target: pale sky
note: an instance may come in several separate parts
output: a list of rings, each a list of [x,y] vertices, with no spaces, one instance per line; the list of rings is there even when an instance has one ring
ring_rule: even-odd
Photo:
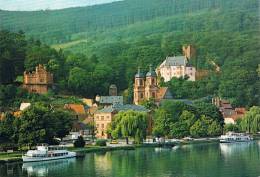
[[[70,7],[87,6],[98,4],[107,3],[115,1],[120,1],[118,0],[0,0],[0,9],[4,10],[19,11],[30,11],[37,10],[56,9],[61,9]]]

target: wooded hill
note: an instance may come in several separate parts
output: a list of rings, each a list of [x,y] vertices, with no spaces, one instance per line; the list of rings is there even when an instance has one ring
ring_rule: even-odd
[[[85,32],[90,33],[105,32],[111,29],[116,29],[134,24],[140,24],[140,22],[153,21],[157,23],[165,24],[159,32],[184,31],[214,31],[218,30],[233,31],[243,31],[243,29],[248,28],[257,23],[259,19],[255,15],[259,6],[258,0],[186,0],[182,1],[172,0],[124,0],[126,1],[116,2],[108,4],[86,7],[71,8],[62,10],[51,10],[28,12],[18,12],[0,11],[0,27],[6,29],[13,31],[22,30],[32,36],[40,39],[44,42],[53,43],[57,43],[72,40],[75,34]],[[166,17],[176,17],[172,19]],[[198,17],[202,17],[198,22]],[[208,14],[204,18],[204,14]]]
[[[31,48],[26,57],[25,69],[31,69],[39,61],[44,64],[48,64],[50,60],[56,60],[62,67],[56,69],[63,77],[56,80],[61,82],[64,88],[81,95],[93,96],[98,88],[100,94],[105,94],[109,84],[116,83],[121,91],[128,89],[128,93],[131,93],[133,77],[138,66],[147,71],[149,63],[156,67],[168,55],[177,55],[181,53],[181,46],[185,44],[194,44],[197,49],[197,59],[191,63],[201,69],[214,69],[210,62],[213,61],[221,67],[221,75],[211,73],[209,77],[197,82],[192,82],[180,80],[176,85],[176,81],[166,84],[173,90],[176,98],[185,98],[194,99],[210,95],[219,95],[230,100],[236,106],[248,106],[260,104],[260,85],[256,70],[260,60],[259,27],[259,4],[257,0],[186,0],[181,1],[175,0],[126,0],[119,2],[89,7],[84,7],[50,11],[22,12],[16,12],[0,11],[0,29],[15,31],[24,30],[27,37],[33,37],[51,45],[57,49],[61,48],[66,51],[66,57],[58,57],[50,52],[45,52],[45,49]]]

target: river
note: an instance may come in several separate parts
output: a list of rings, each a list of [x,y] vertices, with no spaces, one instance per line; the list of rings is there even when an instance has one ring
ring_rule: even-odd
[[[141,148],[134,150],[122,151],[115,151],[103,153],[88,153],[85,157],[74,159],[67,159],[47,162],[35,163],[0,165],[0,177],[7,177],[11,176],[18,177],[20,176],[25,177],[29,176],[46,177],[44,176],[53,177],[176,177],[256,177],[260,176],[260,140],[248,143],[222,144],[217,144],[185,145],[171,149],[157,148]]]

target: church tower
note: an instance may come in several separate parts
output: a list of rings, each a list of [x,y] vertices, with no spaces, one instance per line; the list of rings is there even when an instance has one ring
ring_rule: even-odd
[[[157,99],[158,86],[157,83],[157,76],[156,72],[152,69],[152,65],[150,65],[150,67],[149,71],[146,75],[145,92],[145,96],[146,100],[148,100],[152,98],[155,99]]]
[[[140,68],[138,68],[138,71],[136,75],[135,76],[134,91],[134,104],[138,105],[139,104],[143,101],[145,100],[145,78],[143,74],[143,72],[142,74]]]

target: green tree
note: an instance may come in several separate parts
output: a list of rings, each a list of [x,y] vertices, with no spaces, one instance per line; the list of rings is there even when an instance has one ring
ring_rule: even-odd
[[[201,102],[197,102],[193,105],[196,109],[196,113],[197,111],[198,116],[200,116],[204,115],[213,120],[215,120],[222,125],[224,124],[224,120],[223,116],[219,110],[216,106],[210,103]]]
[[[169,135],[171,127],[170,126],[173,121],[172,120],[170,114],[167,113],[164,109],[160,108],[155,111],[154,119],[153,132],[154,136],[159,137],[165,136]]]
[[[0,142],[14,142],[14,133],[15,129],[14,124],[15,117],[10,113],[6,113],[3,119],[4,120],[0,120]]]
[[[260,107],[258,106],[253,106],[245,115],[241,122],[241,126],[242,130],[250,133],[256,133],[260,131]]]
[[[19,136],[18,140],[19,144],[24,144],[35,145],[38,143],[47,143],[51,144],[54,142],[53,140],[55,136],[62,138],[68,133],[71,128],[72,124],[71,116],[68,113],[61,111],[50,110],[49,108],[44,105],[40,104],[36,103],[38,104],[33,105],[28,109],[25,110],[20,117]]]
[[[85,146],[85,141],[82,136],[79,136],[75,142],[73,143],[74,145],[74,147],[79,148],[81,148]]]
[[[61,110],[54,110],[51,114],[51,115],[53,119],[52,121],[55,123],[55,136],[61,139],[61,140],[67,135],[68,135],[72,127],[73,121],[73,115],[68,112]]]
[[[194,123],[190,129],[190,134],[194,137],[203,137],[207,136],[207,126],[203,120],[200,119],[198,120]]]
[[[141,104],[141,105],[150,110],[154,112],[154,111],[158,106],[156,104],[154,99],[152,98],[148,100],[144,100]]]
[[[171,136],[178,138],[182,138],[187,136],[191,133],[189,131],[191,126],[195,123],[196,119],[194,114],[190,112],[185,110],[186,111],[183,111],[180,117],[178,122],[172,124],[171,127],[171,131],[170,131]]]
[[[220,122],[214,121],[208,126],[208,128],[207,132],[208,136],[218,136],[222,134],[222,128],[220,124],[218,123]]]
[[[235,124],[225,124],[224,128],[224,132],[239,132],[240,130],[239,125]]]
[[[115,138],[124,137],[126,140],[127,145],[128,143],[128,139],[130,138],[134,138],[135,143],[140,144],[146,136],[147,126],[147,115],[146,113],[133,111],[129,110],[131,111],[120,112],[115,116],[111,126],[111,134],[113,138]]]

